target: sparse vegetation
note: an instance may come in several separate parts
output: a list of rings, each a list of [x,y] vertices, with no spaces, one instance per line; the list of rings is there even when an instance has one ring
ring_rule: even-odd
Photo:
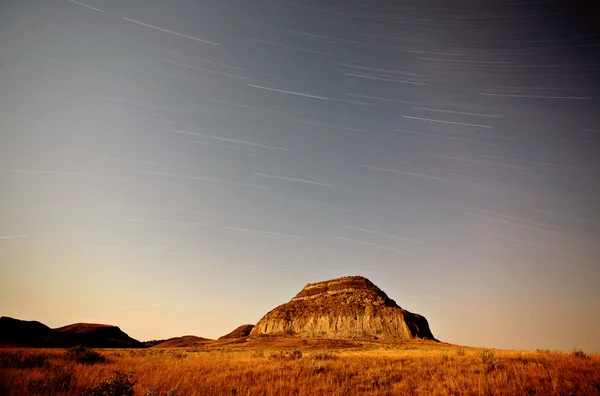
[[[494,370],[502,368],[501,363],[496,359],[493,351],[486,349],[479,352],[479,358],[481,362],[484,366],[485,372],[490,372]]]
[[[269,339],[243,344],[215,344],[197,351],[149,349],[144,351],[134,350],[108,350],[102,353],[111,358],[100,365],[81,364],[72,360],[63,349],[0,349],[0,393],[8,396],[27,394],[104,396],[117,395],[175,396],[192,394],[207,395],[302,395],[307,394],[346,395],[350,394],[383,395],[592,395],[600,394],[600,355],[586,353],[554,352],[485,350],[430,342],[418,342],[391,344],[363,343],[342,347],[329,340],[312,341],[276,340]]]
[[[6,369],[10,368],[17,369],[40,368],[47,367],[49,363],[47,354],[41,353],[24,354],[23,352],[19,351],[15,352],[6,352],[0,353],[0,368]]]
[[[303,355],[301,351],[296,349],[297,350],[289,351],[281,351],[272,353],[269,357],[270,359],[279,360],[296,360],[300,359],[304,356]]]
[[[83,395],[88,396],[134,396],[134,389],[135,381],[132,380],[132,372],[126,372],[117,371],[107,380],[100,381],[100,384],[94,386],[88,387],[84,390]]]
[[[573,356],[580,358],[586,358],[588,357],[586,353],[583,350],[576,348],[572,351]]]
[[[170,350],[170,355],[175,358],[179,359],[187,357],[187,353],[183,351],[179,350],[172,350],[171,352]]]
[[[69,367],[56,366],[49,370],[43,378],[35,379],[29,379],[23,389],[27,389],[27,392],[31,394],[52,394],[69,393],[74,382],[74,377],[73,368]]]
[[[161,391],[159,387],[157,385],[153,385],[145,394],[145,396],[177,396],[178,392],[176,388],[171,389],[167,391]]]
[[[337,353],[330,351],[319,351],[319,352],[311,354],[311,357],[315,360],[332,360],[337,358]]]
[[[69,349],[67,353],[68,358],[79,363],[92,365],[98,363],[105,362],[106,358],[102,354],[87,347],[82,345],[78,345]]]

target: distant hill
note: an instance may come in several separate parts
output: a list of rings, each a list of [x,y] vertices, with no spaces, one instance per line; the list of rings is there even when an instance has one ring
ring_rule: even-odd
[[[47,326],[37,321],[28,321],[15,319],[2,316],[4,317],[0,317],[0,344],[7,345],[23,345],[39,347],[52,346],[54,331]]]
[[[57,334],[59,342],[62,346],[84,345],[97,348],[140,348],[144,346],[141,342],[130,337],[117,326],[99,324],[78,323],[58,328],[52,330]]]
[[[219,340],[226,339],[244,338],[248,337],[250,333],[254,326],[254,325],[249,324],[245,324],[238,327],[229,333],[218,338]]]
[[[187,336],[176,337],[164,340],[158,340],[146,342],[143,344],[150,347],[163,348],[174,348],[189,347],[193,347],[209,343],[214,340],[196,336],[187,335]]]
[[[53,329],[37,321],[27,321],[15,319],[8,317],[0,317],[0,345],[9,345],[39,347],[69,347],[77,345],[83,345],[96,348],[138,348],[145,347],[142,343],[130,337],[117,326],[98,324],[79,323]]]

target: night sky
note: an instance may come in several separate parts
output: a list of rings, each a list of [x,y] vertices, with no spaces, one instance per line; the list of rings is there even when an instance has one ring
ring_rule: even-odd
[[[600,349],[600,36],[590,9],[555,1],[509,1],[169,0],[0,0],[0,315],[41,321],[53,327],[79,322],[113,323],[135,338],[146,340],[190,334],[215,338],[244,323],[256,323],[267,311],[293,297],[307,283],[348,275],[365,275],[405,309],[425,315],[437,339],[453,343],[501,348]]]

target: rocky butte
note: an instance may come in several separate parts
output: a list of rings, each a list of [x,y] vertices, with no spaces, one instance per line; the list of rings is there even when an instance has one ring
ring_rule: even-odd
[[[308,338],[351,339],[426,339],[435,340],[425,317],[402,309],[380,289],[366,278],[359,276],[349,276],[306,285],[298,294],[287,303],[280,305],[269,312],[251,329],[250,338],[268,335],[291,335]]]

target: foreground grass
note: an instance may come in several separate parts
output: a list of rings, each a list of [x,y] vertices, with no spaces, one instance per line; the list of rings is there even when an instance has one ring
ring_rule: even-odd
[[[65,395],[69,394],[107,395],[129,394],[122,389],[129,389],[137,395],[159,396],[166,395],[344,395],[355,394],[380,395],[600,395],[600,356],[581,352],[517,351],[495,351],[456,347],[447,344],[411,343],[392,345],[337,345],[337,349],[316,344],[287,346],[283,343],[233,343],[174,349],[98,350],[105,360],[84,355],[80,360],[74,352],[56,349],[0,349],[0,394],[12,395],[33,394]]]

